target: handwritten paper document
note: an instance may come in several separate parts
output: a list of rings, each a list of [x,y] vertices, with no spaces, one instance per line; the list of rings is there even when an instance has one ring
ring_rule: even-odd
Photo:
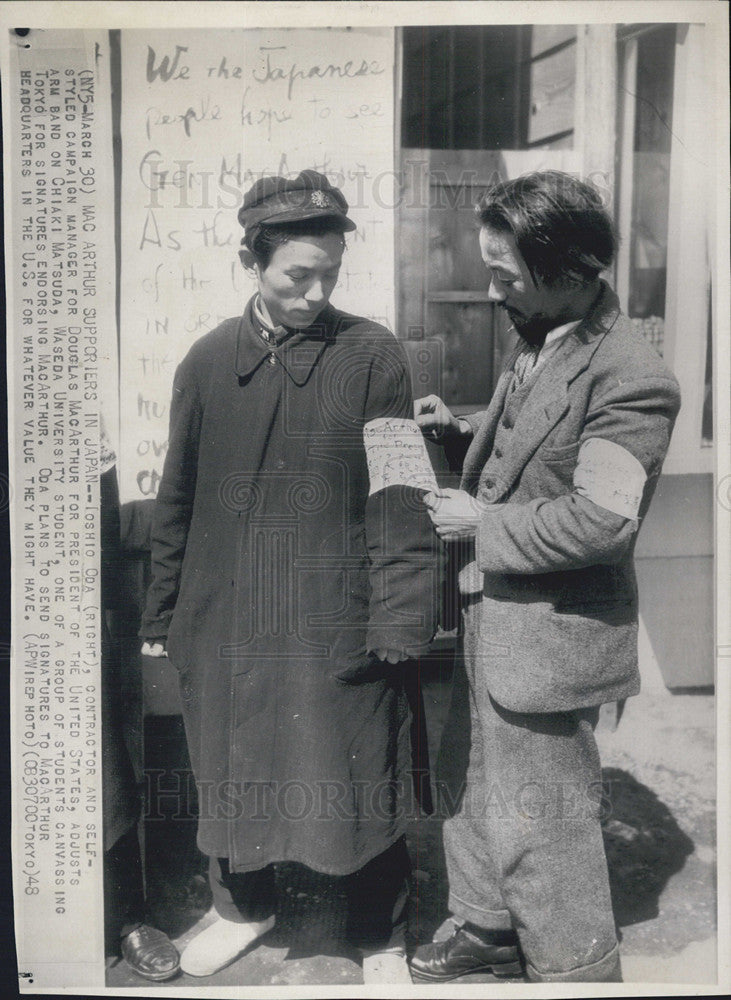
[[[123,31],[121,35],[122,102],[121,297],[121,427],[120,488],[123,502],[156,495],[167,446],[169,400],[174,370],[194,341],[231,316],[240,315],[255,286],[237,259],[242,230],[236,219],[244,194],[262,174],[296,176],[302,169],[315,168],[343,190],[358,228],[350,234],[333,305],[393,327],[394,305],[393,209],[396,203],[393,146],[394,33],[392,29],[269,29]]]
[[[404,485],[428,491],[436,491],[438,487],[421,432],[413,420],[398,418],[377,418],[364,425],[364,440],[370,480],[370,496],[388,486]]]

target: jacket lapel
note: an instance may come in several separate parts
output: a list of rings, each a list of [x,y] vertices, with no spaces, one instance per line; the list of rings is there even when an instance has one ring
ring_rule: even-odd
[[[536,375],[535,382],[518,414],[512,432],[512,446],[505,459],[500,478],[500,493],[506,494],[544,439],[569,408],[567,387],[570,381],[588,365],[591,352],[578,351],[581,344],[574,339],[575,332],[568,335],[563,345]],[[570,358],[570,365],[565,364]]]
[[[237,334],[234,368],[235,374],[241,379],[248,378],[270,354],[270,349],[256,330],[252,318],[253,298],[248,304],[239,322]]]
[[[562,345],[537,373],[535,382],[517,417],[512,434],[513,446],[506,457],[499,485],[502,496],[508,493],[520,474],[548,434],[569,408],[568,388],[575,378],[589,366],[593,355],[604,337],[614,324],[619,314],[617,295],[603,282],[602,293],[592,311],[566,339]],[[497,423],[502,412],[505,395],[504,389],[495,415],[492,403],[488,411],[491,421],[491,434],[487,451],[483,451],[482,468],[490,453]],[[482,435],[482,427],[475,439],[475,446]],[[496,393],[493,403],[498,402]]]

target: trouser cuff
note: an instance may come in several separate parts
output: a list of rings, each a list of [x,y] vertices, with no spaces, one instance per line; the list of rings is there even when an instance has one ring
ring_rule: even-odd
[[[127,920],[122,926],[119,935],[120,939],[125,937],[143,925],[143,919],[138,920]]]
[[[450,892],[448,900],[448,907],[451,912],[459,921],[472,923],[478,928],[489,931],[501,931],[513,929],[512,919],[507,909],[489,910],[475,906],[457,896],[454,892]]]
[[[611,951],[596,963],[561,972],[543,972],[538,970],[526,959],[526,975],[528,980],[532,982],[622,982],[621,966],[619,949],[617,944]]]

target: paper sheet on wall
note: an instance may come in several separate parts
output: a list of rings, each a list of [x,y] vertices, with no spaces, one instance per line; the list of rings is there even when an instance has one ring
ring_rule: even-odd
[[[394,34],[392,29],[326,29],[127,31],[121,33],[122,116],[121,291],[121,501],[155,496],[167,447],[169,401],[174,370],[193,342],[227,317],[239,315],[255,287],[237,259],[242,231],[236,217],[244,192],[263,174],[295,175],[305,168],[317,169],[343,190],[358,228],[350,236],[333,305],[393,327],[394,301],[393,215],[395,175],[393,169],[393,100]]]
[[[438,487],[421,431],[413,420],[401,418],[378,418],[368,422],[364,427],[364,441],[370,480],[369,494],[373,495],[388,486],[404,485],[428,491],[436,491]]]

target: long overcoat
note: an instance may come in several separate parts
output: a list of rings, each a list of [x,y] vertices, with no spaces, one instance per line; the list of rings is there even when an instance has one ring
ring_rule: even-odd
[[[350,874],[387,848],[405,831],[411,785],[410,719],[402,667],[381,663],[370,652],[382,648],[404,650],[414,659],[424,652],[435,630],[438,548],[418,490],[392,486],[370,496],[363,425],[377,416],[411,417],[412,401],[404,353],[392,334],[378,325],[327,307],[309,330],[294,333],[277,347],[262,340],[250,302],[242,318],[228,320],[195,343],[176,371],[171,405],[169,442],[152,528],[153,579],[140,632],[147,639],[167,638],[168,654],[179,675],[187,739],[199,794],[198,845],[205,854],[229,858],[232,871],[250,871],[278,861],[297,861],[325,874]]]

